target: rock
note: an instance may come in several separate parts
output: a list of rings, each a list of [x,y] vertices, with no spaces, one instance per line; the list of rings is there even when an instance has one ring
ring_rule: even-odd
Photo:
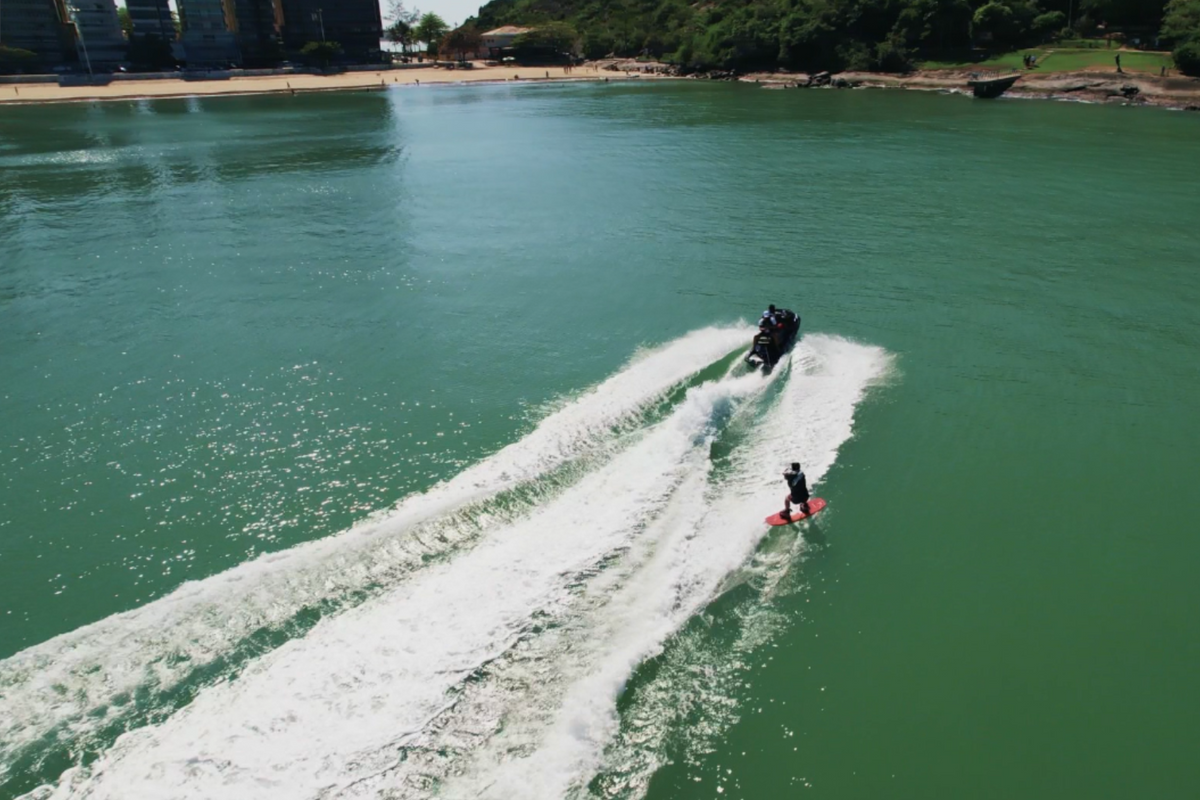
[[[1140,92],[1140,88],[1135,85],[1123,85],[1120,90],[1122,96],[1129,98],[1136,97]]]

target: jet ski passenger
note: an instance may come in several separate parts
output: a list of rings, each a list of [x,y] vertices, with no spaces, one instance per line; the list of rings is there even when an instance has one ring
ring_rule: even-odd
[[[756,353],[765,365],[772,365],[778,360],[778,352],[776,348],[773,332],[763,328],[755,338],[752,353]]]
[[[785,518],[791,516],[791,505],[796,502],[805,516],[810,515],[810,509],[808,503],[810,496],[806,481],[806,477],[798,462],[793,462],[790,469],[784,472],[783,476],[789,487],[789,493],[785,498],[785,508],[783,514]]]

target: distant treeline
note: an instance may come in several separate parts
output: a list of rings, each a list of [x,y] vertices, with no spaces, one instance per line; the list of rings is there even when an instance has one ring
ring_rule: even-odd
[[[762,69],[829,70],[858,69],[902,71],[918,59],[966,53],[973,48],[1004,50],[1072,37],[1119,31],[1150,45],[1162,34],[1165,46],[1184,46],[1189,40],[1200,47],[1200,0],[903,0],[613,0],[491,0],[473,21],[483,30],[505,25],[533,25],[557,22],[573,27],[583,54],[589,58],[646,56],[664,59],[695,70],[728,69],[743,71]]]

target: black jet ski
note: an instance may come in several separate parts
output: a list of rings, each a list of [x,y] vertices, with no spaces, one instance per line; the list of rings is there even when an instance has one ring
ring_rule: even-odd
[[[782,321],[782,327],[769,331],[761,329],[753,340],[751,350],[744,360],[754,368],[761,367],[763,374],[769,374],[778,362],[792,346],[799,333],[801,321],[799,315],[786,310],[779,311]]]

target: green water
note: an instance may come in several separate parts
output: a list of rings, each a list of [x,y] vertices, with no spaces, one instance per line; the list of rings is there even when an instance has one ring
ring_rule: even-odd
[[[1199,471],[1200,279],[1200,116],[1157,111],[881,92],[790,92],[676,82],[657,85],[484,86],[356,94],[5,108],[0,127],[0,659],[149,602],[259,556],[336,534],[520,440],[551,410],[620,369],[634,353],[706,327],[754,318],[768,300],[799,309],[807,332],[842,336],[892,353],[894,370],[855,410],[855,431],[818,487],[831,512],[797,544],[765,539],[757,557],[789,552],[784,591],[732,587],[631,674],[617,704],[621,725],[604,763],[579,776],[595,795],[682,798],[862,797],[1186,797],[1200,781],[1193,728],[1200,713],[1197,544],[1188,487]],[[70,735],[41,766],[19,759],[2,766],[0,796],[16,795],[58,776],[72,747]],[[684,710],[686,675],[708,669],[724,676]],[[635,744],[648,724],[653,744]]]

